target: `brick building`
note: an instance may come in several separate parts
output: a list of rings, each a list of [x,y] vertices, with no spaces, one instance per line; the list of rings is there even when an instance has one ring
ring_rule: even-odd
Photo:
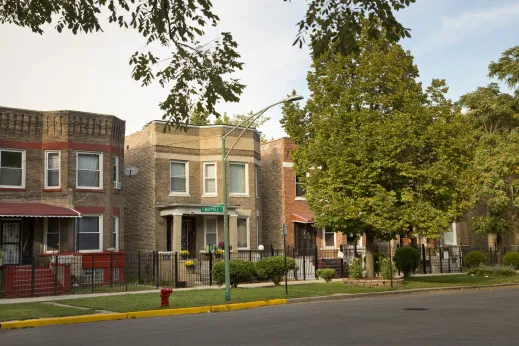
[[[189,126],[187,131],[172,129],[164,131],[165,123],[160,121],[152,121],[142,130],[126,137],[126,164],[138,168],[138,174],[125,178],[126,214],[127,219],[126,238],[127,249],[138,251],[174,251],[187,250],[192,254],[205,250],[208,245],[216,245],[223,240],[223,212],[202,212],[201,208],[223,203],[221,148],[221,136],[233,128],[225,125]],[[228,202],[230,242],[233,251],[256,249],[261,236],[259,231],[260,207],[257,180],[260,158],[260,135],[255,129],[248,129],[237,143],[228,158],[227,171],[229,195]],[[229,149],[235,142],[240,130],[227,137],[226,145]]]
[[[3,264],[17,265],[30,264],[36,255],[48,253],[101,253],[109,248],[124,249],[123,197],[120,193],[124,159],[124,144],[125,122],[113,116],[72,111],[37,111],[0,107],[0,248],[4,251]]]
[[[283,224],[287,225],[288,234],[287,239],[287,245],[295,248],[298,253],[313,251],[316,245],[319,249],[338,249],[341,244],[346,244],[346,237],[342,234],[314,228],[313,215],[304,196],[304,189],[299,182],[295,174],[290,154],[297,147],[291,139],[285,137],[262,144],[261,149],[262,160],[260,173],[262,206],[264,218],[262,223],[264,244],[278,248],[283,248]]]

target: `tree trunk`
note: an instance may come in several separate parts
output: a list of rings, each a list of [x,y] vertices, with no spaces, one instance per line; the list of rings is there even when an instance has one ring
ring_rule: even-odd
[[[374,239],[374,233],[371,231],[367,231],[365,232],[366,238],[366,277],[369,278],[373,278],[375,273],[374,272]]]
[[[496,253],[496,259],[498,263],[502,263],[503,247],[503,240],[501,235],[497,233],[496,238],[496,245],[495,249]]]

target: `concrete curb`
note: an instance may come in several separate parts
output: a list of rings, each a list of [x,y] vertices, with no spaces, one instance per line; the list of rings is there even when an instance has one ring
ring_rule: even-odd
[[[287,299],[274,299],[276,300],[259,301],[211,306],[194,307],[173,309],[168,309],[141,311],[122,313],[99,314],[78,316],[51,318],[46,318],[6,322],[0,322],[0,330],[9,329],[17,329],[53,325],[71,324],[96,322],[153,317],[191,314],[212,313],[241,310],[265,306],[280,305],[287,304]]]
[[[367,298],[388,296],[395,295],[415,294],[433,292],[438,292],[462,290],[469,289],[473,290],[478,289],[492,288],[509,287],[515,287],[519,286],[519,283],[508,283],[503,284],[478,285],[468,286],[454,286],[444,287],[428,288],[406,289],[393,291],[377,292],[364,293],[346,294],[335,294],[327,296],[320,296],[288,299],[286,304],[293,304],[311,302],[340,300],[360,298]]]

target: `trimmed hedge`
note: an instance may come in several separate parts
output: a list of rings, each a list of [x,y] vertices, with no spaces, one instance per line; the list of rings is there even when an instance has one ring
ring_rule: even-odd
[[[390,259],[388,258],[383,258],[381,259],[380,260],[380,276],[385,279],[391,279],[392,275],[394,276],[397,270],[396,266],[394,261],[390,261]],[[392,268],[389,266],[392,265]]]
[[[469,268],[477,267],[481,265],[485,265],[486,263],[486,257],[484,253],[480,251],[470,251],[465,257],[464,261],[464,265]]]
[[[517,275],[515,271],[512,267],[496,265],[497,266],[491,266],[481,265],[473,268],[468,271],[468,275],[483,276],[510,276]]]
[[[334,278],[336,274],[336,270],[334,269],[318,269],[316,272],[316,276],[322,278],[327,282],[329,282]]]
[[[239,283],[248,282],[252,280],[255,275],[255,268],[253,263],[248,261],[238,260],[232,260],[229,262],[230,272],[230,283],[232,287],[237,288]],[[221,261],[214,264],[212,269],[213,279],[219,287],[225,283],[225,262]]]
[[[409,277],[417,268],[419,264],[420,260],[420,252],[413,247],[400,247],[395,252],[394,259],[397,269],[401,271],[405,277]]]
[[[363,269],[362,264],[362,260],[360,257],[356,257],[351,260],[349,264],[349,278],[351,279],[355,279],[357,280],[362,278],[362,273]]]
[[[259,260],[261,261],[256,262],[255,267],[258,278],[271,280],[275,285],[279,285],[285,274],[285,264],[283,256],[273,256]],[[287,257],[287,271],[296,270],[296,264],[294,259],[290,257]]]
[[[519,268],[519,253],[515,252],[507,252],[503,258],[503,265],[512,267],[516,270],[518,270]]]

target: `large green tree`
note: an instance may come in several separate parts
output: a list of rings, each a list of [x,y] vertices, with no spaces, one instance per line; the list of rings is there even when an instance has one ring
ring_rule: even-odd
[[[132,77],[146,86],[157,80],[160,85],[171,90],[166,99],[159,104],[165,120],[178,126],[188,123],[189,113],[194,110],[200,113],[220,115],[214,108],[218,101],[237,102],[245,86],[238,79],[232,78],[232,74],[243,67],[237,47],[237,43],[229,32],[224,32],[215,40],[208,42],[205,31],[208,26],[216,27],[220,19],[214,11],[212,0],[13,0],[0,0],[0,24],[7,23],[29,28],[36,33],[43,34],[44,25],[53,24],[58,33],[68,29],[74,34],[100,32],[105,18],[111,23],[126,29],[135,30],[142,35],[145,42],[145,50],[135,52],[129,60],[133,68]],[[396,41],[403,37],[410,37],[409,31],[396,20],[393,13],[410,5],[414,0],[309,0],[306,15],[298,24],[299,29],[295,43],[302,46],[307,38],[311,40],[313,53],[318,57],[333,46],[336,53],[347,54],[358,51],[357,35],[365,24],[368,29],[370,37],[379,37],[382,31],[373,23],[379,20],[388,39]],[[159,57],[153,52],[157,46],[171,47],[171,56]],[[364,24],[359,20],[363,15],[370,19]],[[169,63],[158,64],[165,61]]]
[[[472,124],[477,142],[475,153],[474,197],[477,203],[484,206],[485,212],[470,219],[473,228],[477,233],[495,236],[496,246],[502,249],[502,237],[513,230],[513,225],[519,214],[519,175],[519,98],[506,93],[501,92],[498,84],[492,83],[485,87],[480,87],[475,91],[462,96],[459,103],[467,109],[467,114]],[[504,52],[500,60],[489,64],[489,75],[498,77],[501,81],[505,81],[510,88],[519,87],[519,47],[515,47]]]
[[[372,40],[364,30],[358,39],[360,51],[355,57],[329,54],[314,59],[313,70],[308,76],[308,85],[312,96],[302,110],[297,104],[285,105],[283,122],[286,131],[299,146],[293,156],[296,173],[304,178],[307,200],[315,218],[317,227],[326,227],[349,234],[366,234],[366,264],[368,277],[374,275],[373,250],[374,237],[388,239],[399,233],[410,231],[433,237],[445,232],[451,222],[468,208],[469,183],[473,143],[469,125],[457,106],[445,97],[448,88],[443,80],[434,80],[425,92],[417,81],[418,71],[409,52],[382,36],[377,40]]]

